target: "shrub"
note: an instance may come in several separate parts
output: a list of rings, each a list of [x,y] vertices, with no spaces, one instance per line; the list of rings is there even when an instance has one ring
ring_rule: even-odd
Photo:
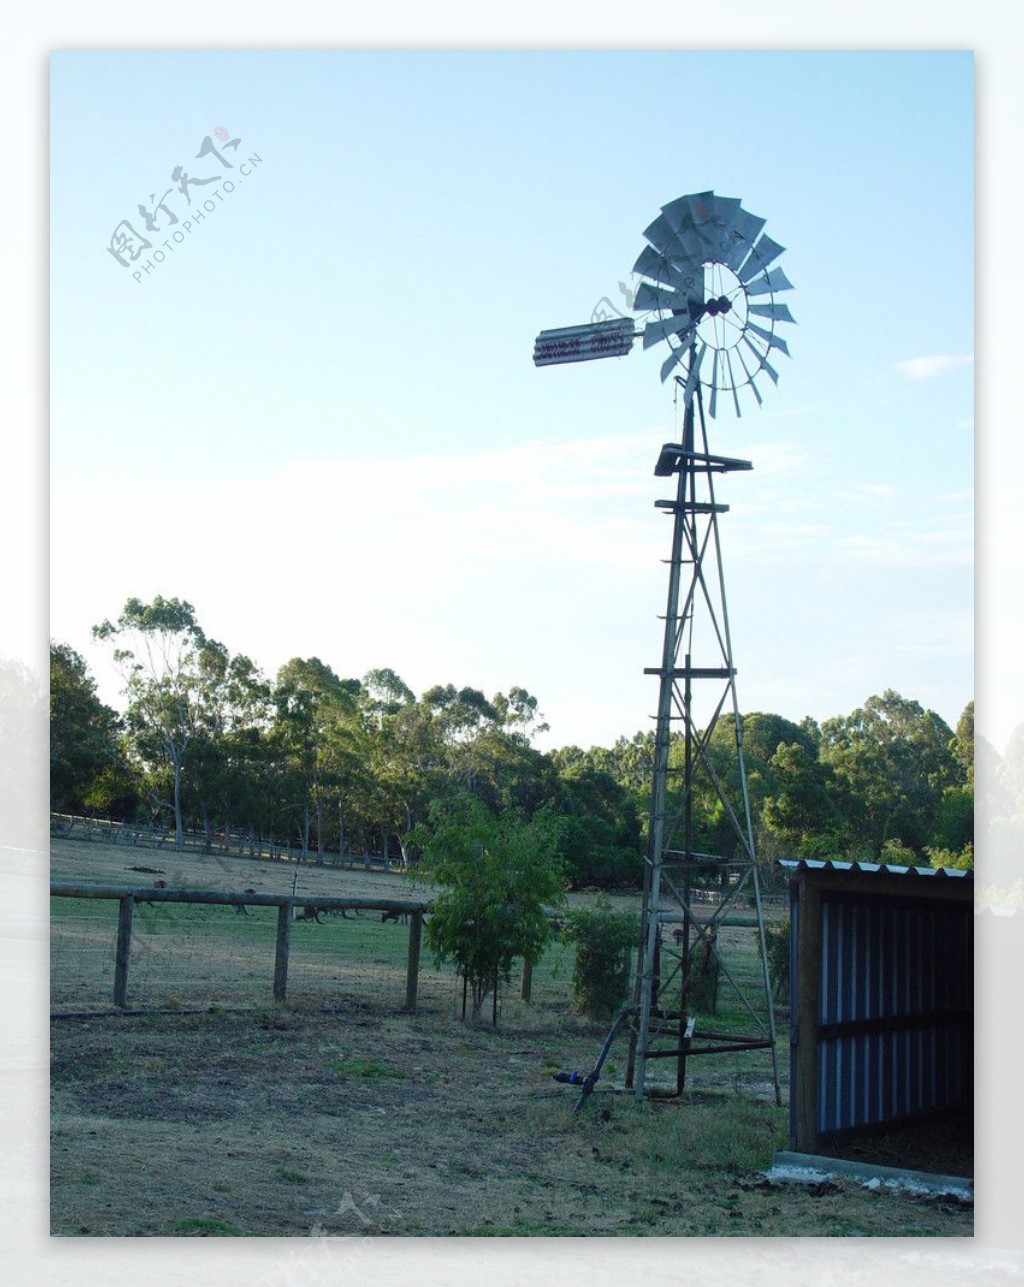
[[[565,932],[576,948],[572,986],[573,1012],[588,1018],[603,1019],[613,1016],[628,998],[632,958],[637,947],[639,932],[639,918],[634,911],[615,912],[606,896],[600,896],[591,909],[579,909],[567,915]]]
[[[472,1019],[479,1017],[485,997],[493,990],[496,1007],[498,985],[509,981],[512,962],[516,957],[533,964],[539,959],[549,938],[548,908],[558,908],[564,898],[564,876],[557,856],[558,826],[549,809],[543,807],[529,820],[511,809],[494,818],[482,803],[467,795],[448,802],[436,802],[431,811],[429,826],[420,825],[409,838],[422,852],[419,876],[432,879],[442,890],[433,900],[430,918],[426,925],[426,940],[437,966],[453,960],[472,993]]]
[[[790,920],[787,916],[779,921],[764,921],[764,932],[769,976],[773,991],[773,997],[777,1000],[783,998],[788,992],[790,976]],[[758,942],[758,953],[760,956],[760,939],[754,932]]]

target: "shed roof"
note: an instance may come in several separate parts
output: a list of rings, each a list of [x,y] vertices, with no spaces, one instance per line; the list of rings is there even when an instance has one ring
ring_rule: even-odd
[[[901,866],[859,862],[846,862],[835,860],[781,860],[777,861],[779,867],[790,872],[830,871],[846,873],[862,873],[868,876],[879,873],[886,876],[902,876],[941,880],[945,879],[968,880],[973,881],[974,869],[941,868],[910,866]]]

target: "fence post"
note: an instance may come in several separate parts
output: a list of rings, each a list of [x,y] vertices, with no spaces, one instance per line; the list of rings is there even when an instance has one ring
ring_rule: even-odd
[[[273,990],[275,1002],[285,1003],[286,995],[292,913],[292,902],[288,901],[279,905]]]
[[[120,898],[114,981],[114,1005],[123,1008],[127,1008],[127,988],[131,941],[134,900],[132,894]]]
[[[531,999],[532,985],[532,964],[528,959],[523,960],[521,991],[521,998],[523,1002],[529,1003]]]
[[[414,1011],[417,1005],[419,960],[421,951],[423,914],[421,911],[413,911],[410,915],[407,976],[406,1009]]]

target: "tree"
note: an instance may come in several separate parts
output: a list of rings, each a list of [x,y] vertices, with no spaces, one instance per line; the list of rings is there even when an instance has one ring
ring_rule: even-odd
[[[55,811],[77,811],[100,804],[112,804],[111,797],[129,791],[126,770],[119,744],[120,722],[117,713],[98,698],[94,681],[83,658],[68,645],[50,641],[50,808]]]
[[[799,858],[830,858],[844,846],[844,823],[830,792],[831,776],[829,770],[805,744],[783,742],[777,748],[770,762],[772,781],[769,794],[765,798],[761,814],[762,823],[777,836],[782,845],[794,849]]]
[[[170,767],[176,850],[183,848],[182,775],[187,750],[195,732],[204,683],[204,663],[220,646],[207,638],[197,622],[193,606],[179,598],[166,599],[158,595],[149,605],[134,597],[128,599],[116,623],[106,620],[92,629],[95,638],[114,644],[114,662],[120,669],[128,702],[126,724],[140,762],[151,768]]]
[[[304,856],[310,848],[311,827],[314,823],[318,861],[322,861],[337,807],[339,849],[342,845],[346,798],[354,792],[354,778],[360,773],[365,751],[359,704],[363,686],[356,680],[339,678],[330,666],[316,658],[294,658],[279,669],[274,694],[276,710],[273,738],[281,763],[288,797],[285,807],[298,814],[299,832]]]
[[[412,838],[422,852],[421,873],[441,887],[426,926],[426,938],[437,965],[454,960],[472,995],[472,1018],[477,1018],[487,995],[509,980],[513,959],[537,962],[550,935],[547,909],[558,907],[564,899],[564,878],[557,855],[558,825],[549,809],[542,810],[530,820],[510,811],[495,819],[478,800],[464,794],[451,801],[434,803],[429,822],[418,827]]]
[[[835,799],[854,849],[861,847],[877,862],[887,840],[899,841],[921,855],[939,822],[941,801],[946,788],[956,786],[963,778],[952,749],[953,733],[938,715],[888,689],[880,696],[873,696],[849,716],[826,720],[822,726],[821,760],[833,770],[836,788]]]
[[[230,655],[226,647],[210,640],[199,656],[200,677],[191,739],[187,750],[184,779],[185,801],[202,825],[208,852],[213,845],[215,825],[226,834],[231,823],[250,821],[255,795],[254,771],[257,775],[265,759],[266,733],[269,725],[270,687],[253,662],[243,654]]]
[[[596,767],[594,752],[571,747],[552,752],[551,759],[559,776],[551,794],[562,820],[560,850],[571,887],[638,888],[643,878],[643,841],[641,821],[634,797],[609,771]]]

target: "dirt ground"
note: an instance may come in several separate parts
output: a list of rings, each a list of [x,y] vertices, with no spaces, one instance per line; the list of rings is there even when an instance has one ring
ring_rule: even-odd
[[[917,1197],[845,1183],[772,1183],[762,1176],[774,1149],[785,1146],[785,1111],[742,1092],[693,1094],[688,1104],[635,1106],[628,1096],[598,1088],[577,1117],[571,1114],[576,1092],[552,1081],[551,1073],[598,1049],[600,1032],[471,1028],[437,1016],[391,1015],[356,1009],[331,1015],[290,1011],[199,1016],[141,1015],[55,1021],[52,1032],[52,1233],[65,1236],[496,1236],[832,1236],[971,1236],[972,1208],[954,1199]]]
[[[577,1090],[553,1081],[553,1072],[593,1065],[606,1027],[574,1019],[560,992],[503,1004],[498,1029],[459,1023],[456,1005],[426,1003],[415,1015],[381,999],[347,991],[332,1008],[297,1001],[275,1007],[262,988],[243,1009],[208,1007],[204,1013],[105,1013],[52,1019],[51,1229],[57,1236],[786,1236],[972,1236],[971,1204],[849,1182],[773,1182],[764,1177],[776,1150],[787,1148],[787,1108],[776,1107],[760,1056],[741,1073],[714,1059],[694,1068],[683,1104],[649,1102],[640,1107],[621,1089],[626,1040],[614,1044],[600,1085],[577,1116]],[[218,860],[215,871],[201,858],[59,841],[54,846],[53,878],[144,884],[155,877],[132,868],[163,868],[168,883],[290,892],[297,875],[299,893],[387,893],[418,897],[398,875]]]

